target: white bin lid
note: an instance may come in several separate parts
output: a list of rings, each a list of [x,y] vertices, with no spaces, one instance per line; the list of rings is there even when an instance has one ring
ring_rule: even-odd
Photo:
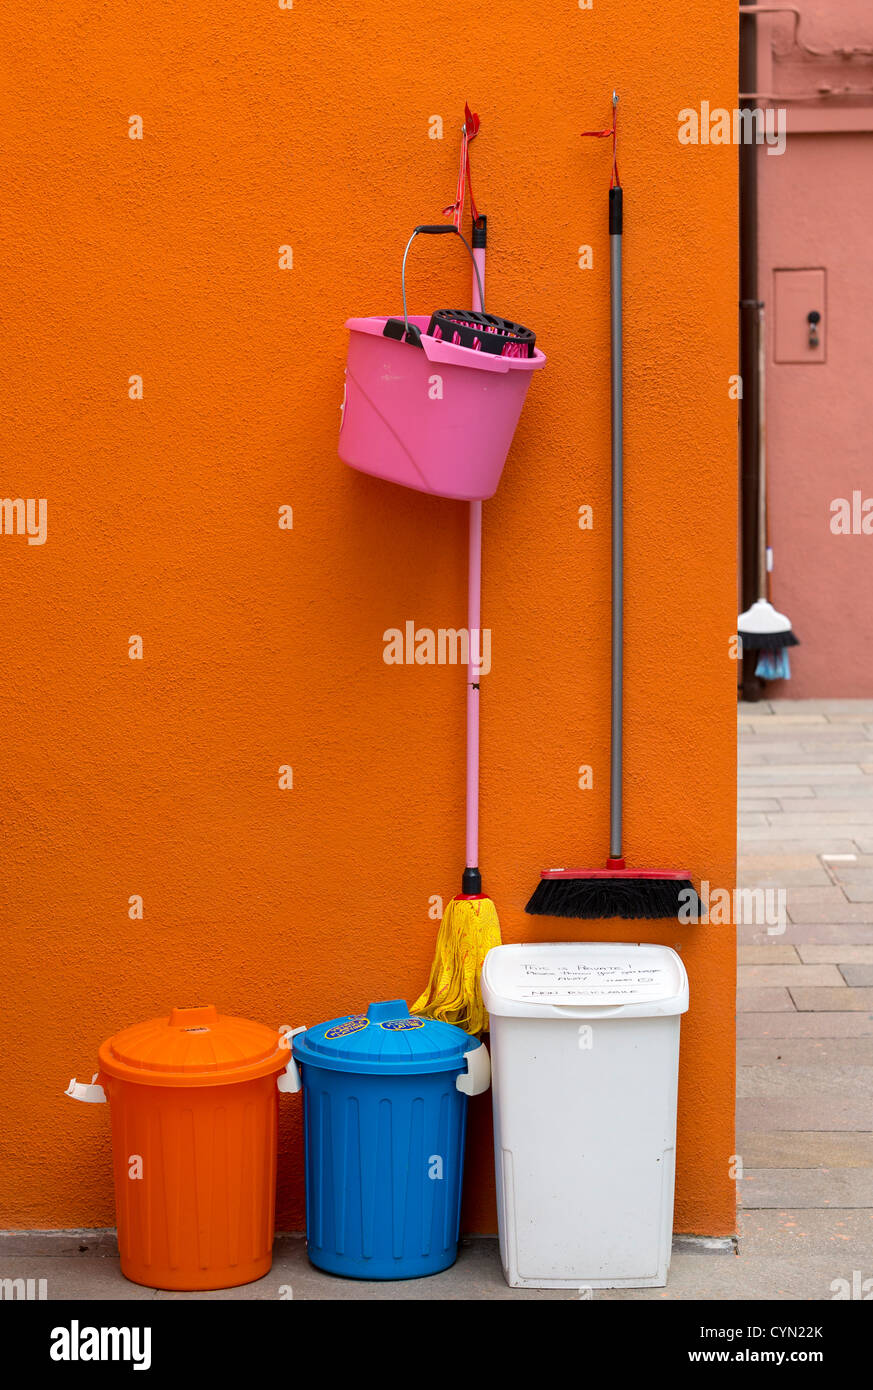
[[[569,942],[504,945],[492,949],[486,957],[482,974],[482,994],[488,1012],[497,1016],[534,1017],[588,1016],[597,1017],[642,1017],[680,1014],[688,1009],[688,982],[684,964],[676,952],[667,946],[646,944]]]

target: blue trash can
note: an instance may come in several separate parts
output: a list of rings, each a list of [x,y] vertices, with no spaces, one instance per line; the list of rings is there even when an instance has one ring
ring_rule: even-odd
[[[311,1263],[334,1274],[372,1280],[412,1278],[436,1273],[451,1265],[457,1256],[468,1096],[488,1090],[491,1065],[484,1044],[450,1024],[411,1016],[403,999],[372,1003],[366,1013],[334,1020],[293,1034],[293,1057],[300,1066],[304,1096],[307,1243]]]

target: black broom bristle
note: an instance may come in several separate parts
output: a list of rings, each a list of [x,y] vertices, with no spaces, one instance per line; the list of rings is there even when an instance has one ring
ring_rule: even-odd
[[[698,895],[689,879],[609,878],[544,879],[540,881],[526,906],[526,912],[532,915],[592,920],[617,918],[632,919],[661,919],[679,917],[680,909],[689,921],[698,921],[701,909]]]
[[[745,632],[741,630],[737,633],[744,647],[751,650],[778,651],[791,646],[799,645],[799,640],[790,629],[782,632],[765,633]]]

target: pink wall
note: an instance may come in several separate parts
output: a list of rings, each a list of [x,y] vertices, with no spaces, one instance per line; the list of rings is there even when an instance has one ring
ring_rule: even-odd
[[[775,551],[771,594],[776,607],[789,615],[802,645],[791,652],[792,681],[770,685],[770,693],[794,698],[818,696],[873,696],[873,500],[867,534],[833,534],[831,504],[837,498],[873,499],[873,57],[822,59],[801,53],[792,43],[791,18],[759,19],[759,91],[770,93],[815,93],[820,85],[866,87],[870,95],[788,103],[788,142],[782,156],[759,150],[759,294],[767,310],[767,420],[771,543]],[[824,362],[782,363],[775,360],[775,337],[796,332],[798,324],[777,320],[774,292],[777,269],[821,268],[826,271],[826,298],[823,317]],[[869,0],[842,0],[837,11],[821,0],[798,0],[804,15],[799,35],[812,48],[873,47],[873,6]]]

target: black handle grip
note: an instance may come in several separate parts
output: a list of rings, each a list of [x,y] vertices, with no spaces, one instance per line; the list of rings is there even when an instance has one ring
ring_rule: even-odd
[[[423,225],[417,226],[414,230],[414,234],[422,233],[429,234],[458,234],[458,229],[452,224],[439,224],[435,225]]]
[[[405,341],[411,345],[422,348],[421,337],[421,332],[416,325],[405,323],[403,319],[392,319],[388,318],[383,329],[383,336],[399,341]]]
[[[609,189],[609,235],[622,235],[623,221],[623,207],[622,188],[620,186]]]

